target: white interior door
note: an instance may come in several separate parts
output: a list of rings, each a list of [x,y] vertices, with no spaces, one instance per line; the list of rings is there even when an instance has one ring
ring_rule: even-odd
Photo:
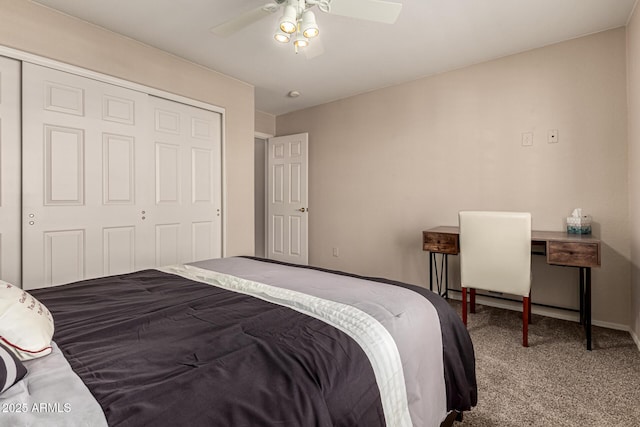
[[[58,284],[105,275],[128,272],[153,265],[152,258],[144,246],[147,240],[141,228],[144,222],[142,211],[152,205],[145,198],[152,186],[147,176],[151,175],[153,146],[146,136],[145,118],[148,101],[146,94],[40,66],[23,63],[23,220],[23,287],[27,289]]]
[[[155,208],[151,219],[154,227],[155,253],[155,265],[160,266],[222,257],[221,190],[221,114],[155,97],[150,97],[152,106],[153,136],[155,147]]]
[[[267,258],[304,265],[308,264],[308,133],[269,138],[268,142],[267,167]]]
[[[20,220],[21,216],[20,183],[20,62],[0,56],[0,279],[18,286],[21,284],[21,243]]]

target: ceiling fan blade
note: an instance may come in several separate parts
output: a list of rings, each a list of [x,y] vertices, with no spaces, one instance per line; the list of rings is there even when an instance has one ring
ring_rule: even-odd
[[[379,0],[333,0],[330,4],[330,13],[332,14],[359,19],[372,21],[391,24],[395,23],[399,15],[403,4],[394,2]]]
[[[260,6],[260,7],[250,10],[242,14],[223,23],[211,28],[210,31],[218,36],[225,37],[230,35],[258,21],[264,17],[269,15],[275,11],[264,6]]]

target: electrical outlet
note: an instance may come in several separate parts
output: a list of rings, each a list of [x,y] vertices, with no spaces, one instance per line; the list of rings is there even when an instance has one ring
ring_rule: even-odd
[[[558,143],[559,141],[559,134],[557,129],[553,129],[548,131],[548,143]]]
[[[532,146],[533,144],[533,133],[531,132],[525,132],[523,133],[522,134],[522,140],[521,142],[522,146]]]
[[[339,257],[339,249],[336,247],[334,247],[333,250],[333,256],[335,257]]]

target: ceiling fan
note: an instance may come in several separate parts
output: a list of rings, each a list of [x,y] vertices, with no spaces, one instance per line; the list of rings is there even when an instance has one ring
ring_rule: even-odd
[[[314,14],[310,9],[317,6],[320,11],[330,14],[377,22],[392,24],[396,21],[402,8],[402,3],[380,0],[275,0],[243,13],[229,20],[211,28],[211,32],[219,36],[225,37],[233,34],[269,15],[273,14],[281,8],[284,12],[279,24],[279,28],[274,36],[276,40],[286,43],[293,38],[296,50],[309,45],[309,39],[318,35],[319,31]]]

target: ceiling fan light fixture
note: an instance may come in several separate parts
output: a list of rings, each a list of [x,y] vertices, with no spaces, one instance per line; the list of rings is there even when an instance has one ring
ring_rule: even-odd
[[[312,38],[318,36],[319,32],[319,28],[316,22],[315,16],[313,12],[309,10],[305,10],[302,15],[302,19],[301,28],[303,35],[308,38]]]
[[[283,14],[278,22],[278,28],[274,35],[275,40],[283,44],[291,41],[294,46],[295,53],[298,53],[300,49],[306,48],[311,43],[311,39],[319,36],[319,29],[314,12],[308,9],[318,6],[321,11],[327,11],[331,0],[276,0],[277,4],[283,5]],[[321,5],[326,7],[320,7]]]
[[[276,40],[281,43],[288,43],[290,40],[290,34],[285,33],[285,32],[280,29],[278,29],[274,36],[275,40]]]
[[[306,38],[300,33],[298,33],[294,41],[294,45],[296,49],[307,47],[310,41]]]
[[[285,33],[290,34],[294,33],[297,29],[297,14],[296,10],[293,6],[289,4],[284,9],[283,15],[280,20],[279,25],[280,29]]]

